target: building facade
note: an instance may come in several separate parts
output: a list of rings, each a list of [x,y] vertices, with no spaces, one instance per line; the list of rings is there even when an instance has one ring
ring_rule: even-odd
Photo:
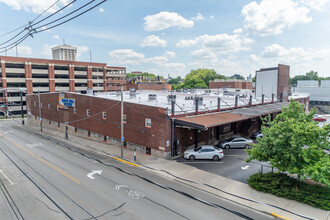
[[[52,56],[54,60],[59,60],[76,61],[77,59],[77,47],[75,47],[68,45],[62,45],[58,46],[51,48],[52,52]]]
[[[288,100],[289,92],[289,84],[290,70],[290,66],[279,64],[278,63],[278,67],[268,68],[263,68],[257,71],[256,72],[256,97],[262,97],[263,94],[267,97],[272,97],[273,93],[276,97],[276,99]]]
[[[228,88],[245,89],[252,89],[252,81],[243,80],[235,79],[222,80],[220,79],[215,79],[214,81],[210,81],[209,83],[209,87],[210,89],[223,88]]]
[[[59,92],[64,91],[71,92],[86,93],[87,91],[100,92],[120,90],[121,85],[126,89],[126,68],[122,67],[112,67],[108,66],[104,63],[98,63],[71,61],[69,61],[16,57],[0,56],[0,98],[1,110],[7,113],[18,114],[21,110],[20,103],[20,92],[23,88],[25,93],[29,94],[32,93]],[[25,102],[25,96],[23,101]]]

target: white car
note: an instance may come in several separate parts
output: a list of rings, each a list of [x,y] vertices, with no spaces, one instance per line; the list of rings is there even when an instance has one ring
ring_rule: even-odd
[[[254,142],[250,139],[246,139],[242,137],[234,137],[236,136],[229,138],[226,140],[222,141],[219,143],[219,147],[228,149],[233,148],[243,148],[248,149],[253,143]]]
[[[223,150],[214,146],[210,145],[204,145],[202,146],[201,146],[197,149],[190,149],[185,151],[184,154],[184,158],[192,161],[196,159],[212,159],[215,161],[217,161],[224,157]]]

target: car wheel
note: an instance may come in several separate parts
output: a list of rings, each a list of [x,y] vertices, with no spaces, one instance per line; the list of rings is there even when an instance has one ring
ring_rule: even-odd
[[[225,148],[228,149],[230,148],[230,145],[226,145]]]
[[[244,147],[245,149],[249,149],[249,145],[247,143]]]
[[[195,156],[191,155],[190,157],[189,155],[189,160],[192,161],[196,160],[195,159]]]
[[[214,161],[218,161],[219,159],[220,158],[216,155],[214,155],[213,158]]]

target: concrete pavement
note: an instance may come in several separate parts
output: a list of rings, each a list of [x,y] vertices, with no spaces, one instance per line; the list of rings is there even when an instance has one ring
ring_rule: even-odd
[[[171,179],[175,179],[189,185],[235,202],[269,214],[279,215],[291,219],[307,219],[305,217],[308,217],[315,219],[325,220],[330,219],[330,212],[312,207],[295,201],[282,198],[254,190],[249,185],[198,169],[194,167],[173,161],[164,159],[150,155],[143,154],[136,152],[137,163],[143,167]],[[68,140],[64,139],[64,134],[58,131],[44,129],[43,134],[69,143],[82,149],[113,157],[118,157],[120,154],[120,147],[100,142],[98,142],[84,138],[70,135]],[[124,159],[134,162],[134,151],[126,149],[124,149]],[[38,132],[39,127],[30,124],[26,124],[31,128]],[[264,203],[268,203],[272,206],[265,205]],[[300,218],[297,214],[304,216]],[[238,198],[240,197],[243,197],[247,199]],[[271,207],[276,206],[280,208]],[[289,210],[289,212],[284,210]]]

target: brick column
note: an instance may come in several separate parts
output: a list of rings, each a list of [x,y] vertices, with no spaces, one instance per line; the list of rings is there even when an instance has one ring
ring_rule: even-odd
[[[49,92],[55,92],[55,77],[54,68],[54,64],[50,63],[48,65],[48,71],[49,87]]]
[[[87,88],[92,89],[93,89],[93,85],[92,74],[92,66],[87,66]]]
[[[2,82],[3,88],[7,88],[7,84],[6,73],[5,60],[1,60],[1,66],[2,78]]]
[[[103,71],[103,78],[104,88],[104,92],[108,91],[107,90],[107,83],[106,72],[106,68],[104,68]]]
[[[75,92],[75,83],[74,70],[74,66],[73,64],[69,64],[69,91],[71,92]]]
[[[25,77],[27,92],[27,94],[29,94],[33,93],[33,89],[32,74],[32,69],[31,64],[33,63],[29,62],[25,62]]]

